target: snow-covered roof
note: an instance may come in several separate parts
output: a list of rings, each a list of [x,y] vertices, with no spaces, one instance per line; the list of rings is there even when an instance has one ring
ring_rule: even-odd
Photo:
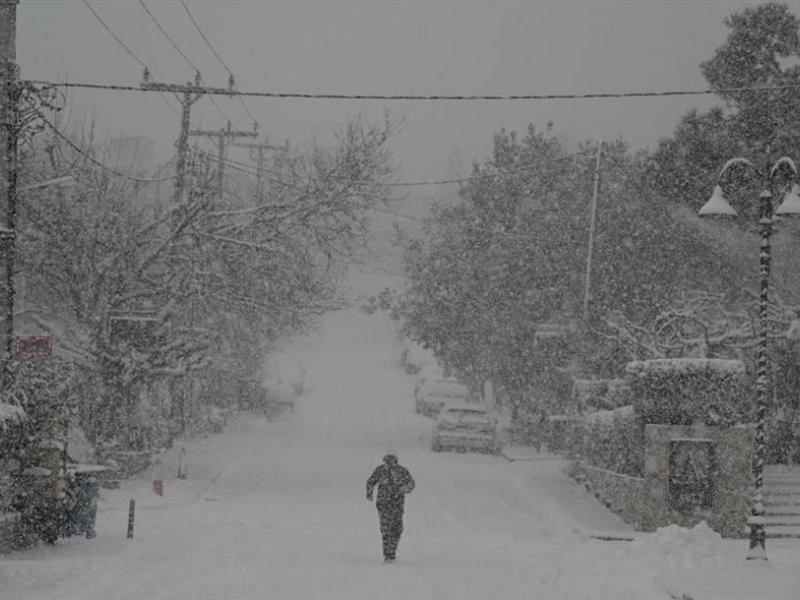
[[[626,366],[626,373],[631,374],[640,374],[646,372],[664,372],[668,371],[685,373],[710,370],[722,373],[745,374],[745,365],[741,360],[697,358],[674,358],[672,359],[655,359],[629,362]]]
[[[0,426],[5,422],[9,422],[20,421],[24,419],[26,415],[23,409],[18,406],[0,402]]]

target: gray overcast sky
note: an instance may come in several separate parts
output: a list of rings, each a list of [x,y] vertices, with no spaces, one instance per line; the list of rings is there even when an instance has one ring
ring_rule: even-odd
[[[298,2],[186,0],[189,7],[227,65],[234,71],[239,88],[281,92],[307,92],[413,94],[494,94],[693,89],[706,87],[698,66],[725,40],[724,16],[757,2],[681,0],[522,2],[340,2]],[[488,102],[403,102],[249,99],[247,104],[272,140],[309,141],[314,134],[324,140],[347,119],[360,112],[379,119],[385,109],[406,124],[391,146],[402,178],[446,177],[449,154],[457,147],[467,164],[488,154],[492,133],[500,128],[523,130],[529,122],[543,128],[549,119],[570,139],[625,137],[635,146],[654,145],[659,137],[670,133],[678,117],[691,106],[708,107],[713,101],[706,97],[655,99]],[[139,84],[142,69],[99,24],[80,0],[21,0],[18,12],[18,60],[25,78]],[[164,158],[171,154],[180,121],[156,94],[75,91],[69,98],[73,118],[93,116],[104,135],[137,134],[154,137]],[[192,72],[135,0],[88,0],[108,24],[151,69],[157,81],[187,81]],[[147,0],[147,5],[211,85],[226,86],[227,74],[197,34],[178,0]],[[223,120],[206,98],[193,111],[193,123],[208,128],[220,128]],[[240,129],[252,126],[238,101],[219,97],[218,104]]]

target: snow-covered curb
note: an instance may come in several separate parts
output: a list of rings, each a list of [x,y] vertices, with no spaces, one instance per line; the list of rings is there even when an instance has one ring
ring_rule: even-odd
[[[552,454],[545,451],[538,452],[534,449],[536,448],[511,446],[512,447],[503,447],[500,454],[507,462],[525,461],[552,460],[557,460],[561,458],[557,455]]]

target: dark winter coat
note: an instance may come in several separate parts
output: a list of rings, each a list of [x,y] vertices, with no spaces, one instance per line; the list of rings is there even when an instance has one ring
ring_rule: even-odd
[[[366,485],[367,497],[371,499],[374,487],[378,486],[376,506],[380,510],[403,510],[405,494],[411,492],[415,486],[415,482],[409,471],[404,467],[396,463],[380,464],[368,479]]]

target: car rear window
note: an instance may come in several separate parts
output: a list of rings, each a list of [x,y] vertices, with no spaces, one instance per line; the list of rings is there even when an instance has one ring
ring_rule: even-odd
[[[436,382],[424,387],[426,392],[431,396],[452,397],[459,398],[468,396],[468,391],[465,387],[458,383],[440,382]]]
[[[480,420],[489,418],[487,411],[467,409],[450,409],[446,411],[448,416],[464,420]]]

